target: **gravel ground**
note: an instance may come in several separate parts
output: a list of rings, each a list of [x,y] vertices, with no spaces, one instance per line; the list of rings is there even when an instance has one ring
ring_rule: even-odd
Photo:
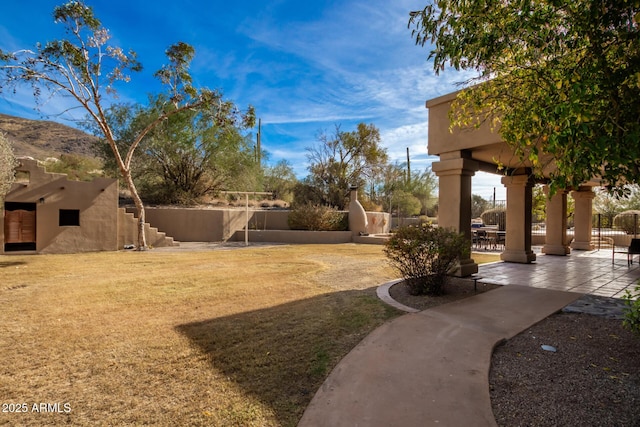
[[[501,345],[497,346],[493,354],[489,380],[493,411],[498,425],[506,427],[527,426],[640,426],[640,338],[622,328],[621,321],[587,314],[561,313],[551,316]],[[446,287],[447,295],[435,298],[415,297],[408,294],[401,283],[390,288],[391,297],[406,305],[420,310],[473,295],[473,284],[461,279],[451,281]],[[490,290],[496,286],[479,286],[479,292]],[[555,352],[543,350],[542,345],[555,347]]]
[[[621,321],[585,314],[562,313],[553,315],[496,348],[493,354],[489,380],[493,411],[499,426],[640,426],[640,339],[621,327]],[[551,345],[558,351],[554,352],[542,350],[542,345]]]

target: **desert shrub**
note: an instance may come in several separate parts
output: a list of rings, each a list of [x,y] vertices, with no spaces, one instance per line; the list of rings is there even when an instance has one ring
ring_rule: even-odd
[[[391,202],[393,209],[398,211],[398,214],[402,216],[412,216],[417,215],[421,212],[422,205],[419,199],[410,193],[400,190],[396,190],[393,194]]]
[[[288,226],[293,230],[328,231],[348,231],[348,213],[343,211],[338,211],[332,208],[326,206],[309,203],[296,206],[289,214],[288,219]]]
[[[429,225],[433,225],[437,226],[437,217],[430,217],[426,215],[420,215],[418,218],[420,224],[422,225],[426,224]]]
[[[447,274],[457,263],[462,256],[469,257],[469,243],[462,234],[439,227],[426,224],[416,226],[409,226],[399,227],[393,235],[385,244],[384,251],[391,265],[400,272],[412,295],[439,295],[443,293],[443,289],[447,279]]]
[[[497,225],[499,230],[502,231],[506,230],[506,208],[494,208],[484,211],[481,215],[482,220],[485,225]]]
[[[627,290],[623,298],[626,305],[624,312],[623,326],[629,330],[640,336],[640,283],[635,288],[633,293]]]
[[[53,158],[48,158],[42,164],[46,168],[47,172],[67,174],[68,180],[85,181],[90,181],[98,177],[103,176],[102,163],[99,159],[73,154],[62,154],[59,159]]]
[[[282,200],[275,200],[274,202],[273,200],[272,207],[275,208],[280,208],[278,209],[286,208],[288,207],[288,203],[286,201]]]
[[[360,200],[360,202],[366,212],[382,212],[383,210],[382,205],[376,203],[370,199],[362,199],[364,200]]]
[[[620,213],[614,217],[613,221],[614,227],[615,227],[624,231],[628,234],[637,234],[638,232],[639,219],[640,211],[636,210],[629,210]]]

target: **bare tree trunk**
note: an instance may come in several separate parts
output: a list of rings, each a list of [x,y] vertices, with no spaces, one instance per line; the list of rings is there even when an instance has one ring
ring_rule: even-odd
[[[136,206],[137,216],[138,241],[137,248],[140,252],[148,249],[146,238],[145,227],[145,212],[144,205],[138,193],[129,170],[127,173],[123,173],[135,205]]]

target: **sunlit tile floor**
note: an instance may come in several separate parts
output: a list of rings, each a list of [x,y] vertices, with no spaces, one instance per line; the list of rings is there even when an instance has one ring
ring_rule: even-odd
[[[480,265],[478,275],[482,277],[481,282],[504,285],[513,284],[596,295],[600,296],[620,298],[624,295],[626,290],[633,291],[640,278],[640,267],[637,255],[632,265],[627,266],[627,257],[623,254],[617,255],[613,263],[611,250],[589,251],[572,251],[568,256],[558,256],[541,254],[539,247],[533,249],[536,254],[536,261],[531,264],[524,264],[501,262]]]

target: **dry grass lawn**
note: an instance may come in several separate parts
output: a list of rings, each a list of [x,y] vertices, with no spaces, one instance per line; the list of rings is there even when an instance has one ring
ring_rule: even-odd
[[[385,261],[381,246],[344,244],[261,247],[195,252],[129,252],[26,256],[0,256],[0,346],[2,350],[0,374],[1,425],[206,425],[229,426],[295,426],[312,396],[335,364],[369,332],[398,313],[375,298],[375,286],[396,277]],[[28,412],[15,413],[24,403]],[[35,412],[44,408],[54,413]]]

